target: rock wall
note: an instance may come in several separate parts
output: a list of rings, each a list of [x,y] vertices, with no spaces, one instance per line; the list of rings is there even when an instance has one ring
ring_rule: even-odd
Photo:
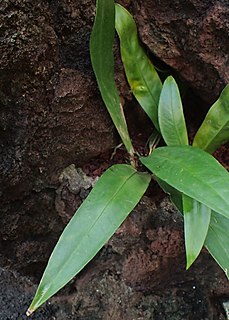
[[[7,267],[37,280],[40,276],[50,253],[62,229],[88,192],[88,185],[79,185],[82,178],[76,168],[89,165],[98,174],[107,166],[114,147],[118,144],[117,136],[99,94],[91,67],[89,53],[89,39],[95,10],[95,1],[89,0],[5,0],[0,3],[1,44],[0,49],[0,223],[0,267]],[[152,201],[147,196],[132,216],[125,223],[94,262],[57,298],[58,306],[66,293],[68,315],[61,310],[48,311],[48,315],[61,319],[175,319],[224,319],[223,312],[215,301],[229,295],[229,290],[223,273],[205,252],[192,271],[184,273],[184,248],[181,222],[169,203],[161,203],[163,197],[156,196]],[[195,92],[208,102],[214,101],[229,78],[228,61],[228,18],[229,6],[228,1],[165,1],[136,0],[132,1],[121,1],[135,16],[142,41],[148,48],[152,56],[157,57],[175,70],[181,78],[185,79]],[[132,103],[121,65],[117,63],[117,80],[127,104]],[[8,307],[14,309],[7,299],[2,305],[2,317],[7,318]]]
[[[79,168],[89,160],[114,147],[117,142],[113,127],[99,94],[90,63],[89,48],[89,38],[93,19],[94,7],[91,1],[37,1],[7,0],[0,3],[1,46],[0,51],[0,179],[1,212],[0,217],[1,228],[0,233],[0,245],[7,258],[24,267],[34,260],[38,264],[40,259],[47,260],[47,236],[53,245],[63,225],[55,209],[56,190],[59,186],[59,176],[62,170],[72,164]]]
[[[194,90],[200,97],[209,103],[214,102],[223,88],[229,81],[229,2],[226,0],[178,0],[174,1],[164,0],[138,0],[132,2],[132,10],[137,22],[141,39],[154,54],[177,72]]]

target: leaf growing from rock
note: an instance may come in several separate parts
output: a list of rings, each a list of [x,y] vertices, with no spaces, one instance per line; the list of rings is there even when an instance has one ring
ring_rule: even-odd
[[[162,86],[160,79],[154,67],[142,48],[139,42],[136,25],[132,17],[128,11],[120,5],[116,4],[115,26],[120,40],[121,56],[128,82],[134,95],[143,109],[152,121],[157,130],[159,131],[158,118],[158,106],[159,98]]]
[[[27,313],[29,315],[71,280],[74,276],[80,272],[83,268],[96,254],[110,238],[140,200],[147,188],[151,178],[149,174],[145,173],[138,173],[131,165],[114,165],[103,174],[96,184],[87,198],[77,211],[63,232],[51,256],[32,303]]]
[[[184,226],[185,236],[186,258],[187,262],[186,266],[187,270],[197,258],[204,244],[207,234],[211,217],[211,209],[199,202],[183,194],[182,198],[183,202]]]
[[[197,147],[206,151],[207,152],[212,153],[221,145],[229,141],[229,83],[224,89],[221,94],[219,98],[210,109],[205,118],[195,137],[194,136],[193,146]]]
[[[228,274],[229,266],[229,219],[228,219],[221,215],[213,211],[212,212],[209,229],[205,243],[206,247],[213,257],[225,272],[227,277],[229,278],[229,272]]]
[[[229,175],[226,169],[222,166],[209,154],[199,149],[189,146],[169,146],[156,149],[149,157],[141,158],[141,162],[147,167],[159,178],[179,191],[200,202],[212,209],[228,218],[229,218]]]
[[[162,135],[166,144],[170,146],[177,145],[188,145],[188,138],[186,126],[183,112],[183,108],[178,87],[175,81],[171,75],[164,82],[160,97],[158,111],[158,117],[160,129]]]
[[[105,104],[125,146],[128,152],[133,156],[134,150],[129,135],[122,107],[116,85],[114,79],[114,59],[112,50],[115,31],[115,7],[114,0],[96,0],[97,7],[96,16],[90,40],[90,48],[91,60],[93,68],[102,97]]]

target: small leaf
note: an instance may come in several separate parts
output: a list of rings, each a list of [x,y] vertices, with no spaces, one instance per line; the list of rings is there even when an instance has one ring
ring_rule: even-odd
[[[183,112],[183,108],[178,87],[175,81],[171,75],[165,81],[163,85],[159,102],[158,113],[158,117],[160,130],[166,144],[171,146],[176,145],[188,145],[188,138],[186,126]]]
[[[129,135],[122,107],[116,85],[114,79],[114,59],[112,49],[114,40],[115,28],[115,9],[114,0],[96,0],[97,7],[96,16],[90,40],[90,48],[91,60],[93,68],[102,97],[105,104],[125,146],[129,154],[133,155],[134,151]]]
[[[197,258],[204,244],[207,234],[211,217],[211,209],[199,202],[183,194],[182,196],[183,204],[184,223],[185,239],[186,254],[187,264],[186,268],[188,269]]]
[[[213,211],[212,210],[212,214],[209,229],[205,243],[205,246],[216,261],[219,264],[226,274],[226,275],[229,280],[229,223],[229,219],[228,219],[221,215]]]
[[[114,165],[103,174],[87,198],[77,211],[63,232],[50,258],[47,266],[40,283],[33,301],[27,313],[30,314],[34,311],[72,279],[77,274],[83,269],[86,264],[90,261],[109,239],[137,204],[148,187],[151,178],[149,174],[145,173],[139,173],[129,165]]]
[[[140,158],[141,162],[159,178],[179,191],[200,202],[219,213],[229,218],[229,175],[226,169],[222,166],[209,154],[199,149],[189,146],[171,146],[158,148],[149,156],[144,158]]]
[[[142,48],[139,42],[136,25],[132,17],[128,11],[120,5],[116,4],[115,26],[120,39],[121,56],[128,82],[136,99],[152,121],[157,130],[159,130],[158,119],[158,106],[159,98],[162,86],[161,81],[154,67]]]
[[[201,126],[196,134],[194,138],[193,145],[194,146],[204,150],[207,152],[212,153],[221,145],[229,141],[229,83],[224,89],[221,94],[219,98],[210,109],[205,118]]]

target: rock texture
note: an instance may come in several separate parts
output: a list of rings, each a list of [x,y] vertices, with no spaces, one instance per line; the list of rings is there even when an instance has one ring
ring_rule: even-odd
[[[223,88],[229,81],[229,4],[228,0],[205,0],[201,1],[197,0],[178,0],[174,1],[162,0],[137,0],[132,2],[132,11],[136,19],[142,41],[146,44],[150,51],[172,68],[188,83],[200,97],[209,103],[211,103],[216,99]]]
[[[67,320],[111,320],[124,319],[131,320],[135,319],[148,320],[226,320],[222,304],[229,292],[229,288],[222,271],[207,253],[203,252],[198,260],[189,271],[185,271],[184,248],[181,217],[166,198],[156,204],[155,199],[144,197],[142,201],[109,242],[106,246],[78,277],[72,280],[70,284],[35,314],[30,318],[44,320],[48,319]],[[0,319],[25,319],[24,315],[27,307],[35,291],[35,287],[32,282],[16,273],[12,273],[0,269]]]
[[[89,58],[89,39],[94,15],[95,1],[89,0],[5,0],[0,3],[0,174],[0,267],[15,270],[37,282],[40,277],[52,249],[64,226],[87,194],[96,177],[110,164],[111,150],[117,143],[115,131],[99,95]],[[33,319],[107,319],[178,320],[191,319],[216,320],[225,318],[219,302],[229,296],[229,289],[223,273],[205,251],[190,272],[184,272],[184,249],[182,223],[178,214],[156,188],[156,197],[151,201],[147,196],[98,256],[51,304]],[[132,11],[136,19],[142,41],[147,45],[151,52],[177,71],[202,98],[211,103],[228,80],[228,1],[171,1],[128,0],[121,2]],[[0,270],[0,319],[20,319],[34,291],[34,286],[20,275]],[[144,118],[136,117],[121,65],[117,63],[117,81],[127,105],[131,105],[132,111],[129,119],[137,119],[138,125]],[[90,174],[93,170],[93,180],[86,177],[78,168],[83,166]],[[118,161],[125,161],[125,153]]]
[[[74,164],[78,167],[83,165],[90,159],[113,148],[117,144],[113,126],[102,102],[96,84],[90,63],[89,50],[89,39],[94,9],[90,1],[37,1],[7,0],[0,3],[1,44],[0,49],[0,192],[1,199],[0,213],[0,246],[7,257],[14,261],[15,265],[28,267],[28,260],[32,260],[33,252],[38,258],[47,252],[48,242],[53,243],[63,226],[60,222],[60,218],[55,210],[55,191],[59,186],[58,178],[61,171],[70,164]]]

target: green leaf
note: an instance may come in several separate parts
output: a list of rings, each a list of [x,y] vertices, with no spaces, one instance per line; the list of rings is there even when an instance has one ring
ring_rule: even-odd
[[[204,244],[207,234],[210,222],[211,216],[211,209],[199,202],[183,194],[182,197],[183,203],[184,225],[185,237],[186,257],[187,263],[186,268],[188,269],[197,258]]]
[[[115,26],[120,39],[121,55],[127,78],[132,91],[136,99],[152,121],[157,130],[159,130],[158,119],[158,103],[162,85],[159,77],[154,67],[145,53],[139,42],[136,25],[132,17],[128,11],[120,5],[116,4]]]
[[[226,169],[217,162],[211,155],[197,148],[189,146],[170,146],[158,148],[149,156],[144,158],[140,158],[141,162],[147,167],[159,178],[179,191],[204,204],[208,207],[229,218],[229,175]]]
[[[228,219],[221,215],[213,211],[212,210],[212,214],[209,229],[205,243],[205,246],[216,261],[221,267],[224,271],[229,280],[229,272],[228,274],[229,266],[229,219]]]
[[[157,177],[156,176],[156,180],[161,188],[162,188],[165,193],[169,194],[171,200],[178,210],[183,214],[183,208],[182,197],[182,193],[181,193],[170,185],[166,183],[166,182],[162,180]]]
[[[219,98],[210,109],[205,118],[195,137],[194,136],[193,146],[197,147],[206,151],[207,152],[212,153],[221,145],[229,141],[229,83],[224,89],[221,94]]]
[[[149,174],[145,173],[138,173],[131,165],[114,165],[103,174],[87,198],[80,207],[63,232],[51,256],[32,303],[27,313],[29,315],[66,284],[78,273],[83,269],[86,264],[90,261],[109,239],[137,204],[148,187],[151,178]]]
[[[102,97],[105,104],[125,146],[128,152],[133,156],[134,150],[129,135],[122,107],[116,85],[114,79],[114,59],[112,49],[114,40],[115,28],[115,9],[114,0],[97,0],[97,8],[95,20],[90,41],[90,48],[91,60],[93,68]]]
[[[164,82],[160,97],[158,111],[158,117],[160,129],[162,135],[167,145],[188,145],[188,138],[186,126],[183,112],[183,108],[178,87],[175,81],[171,75]]]

